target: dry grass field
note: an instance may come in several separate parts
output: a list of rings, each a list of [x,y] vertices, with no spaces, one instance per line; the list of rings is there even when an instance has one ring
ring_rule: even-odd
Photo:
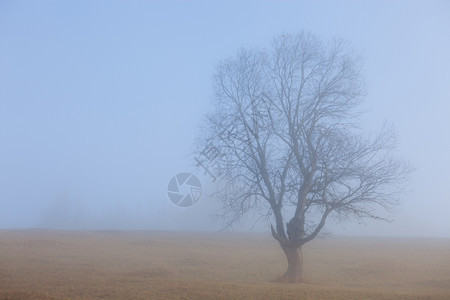
[[[198,233],[93,231],[0,230],[0,299],[253,299],[450,299],[450,239],[444,239],[335,237],[313,241],[304,248],[306,282],[302,284],[283,284],[269,282],[285,271],[286,264],[282,252],[269,234],[253,233]]]

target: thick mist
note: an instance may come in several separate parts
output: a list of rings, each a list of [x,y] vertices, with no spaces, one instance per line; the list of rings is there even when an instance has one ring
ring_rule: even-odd
[[[399,137],[397,155],[411,163],[416,169],[391,223],[371,221],[361,226],[351,222],[341,225],[329,223],[325,229],[333,234],[450,237],[450,194],[449,190],[450,108],[450,4],[445,1],[416,2],[412,1],[282,2],[271,1],[219,2],[183,1],[149,2],[101,1],[2,1],[0,5],[0,228],[118,229],[193,230],[216,230],[223,227],[212,218],[219,206],[208,194],[215,189],[211,177],[194,166],[193,142],[199,134],[203,118],[211,109],[213,71],[219,61],[235,54],[238,49],[268,45],[272,36],[285,32],[311,31],[326,40],[336,37],[349,41],[353,48],[362,52],[367,90],[362,124],[368,133],[377,132],[385,123],[394,125]],[[192,207],[178,207],[169,200],[167,189],[172,177],[183,172],[194,173],[202,184],[202,196]],[[238,230],[268,230],[266,220],[255,224],[254,217],[234,227]]]

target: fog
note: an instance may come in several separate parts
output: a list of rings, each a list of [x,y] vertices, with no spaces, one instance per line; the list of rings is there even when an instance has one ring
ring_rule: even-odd
[[[368,133],[377,131],[386,122],[395,126],[399,139],[397,156],[410,162],[416,169],[391,223],[369,222],[363,226],[350,222],[342,225],[329,223],[326,230],[335,234],[409,236],[450,236],[450,181],[448,173],[450,169],[450,3],[446,1],[281,1],[1,1],[0,6],[0,228],[120,229],[179,230],[219,230],[223,224],[212,221],[219,205],[207,194],[215,188],[211,178],[195,167],[192,155],[194,139],[198,136],[204,115],[211,109],[213,71],[219,61],[233,55],[242,47],[265,47],[275,34],[309,31],[327,40],[338,37],[349,41],[355,50],[363,52],[367,91],[364,107],[366,111],[362,125]],[[195,173],[202,183],[203,194],[194,206],[182,208],[172,204],[166,191],[171,177],[183,172]],[[236,226],[234,230],[267,230],[266,222],[256,224],[251,218]]]

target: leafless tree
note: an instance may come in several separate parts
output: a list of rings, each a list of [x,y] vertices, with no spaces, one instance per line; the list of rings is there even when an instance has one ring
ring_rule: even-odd
[[[295,35],[283,35],[275,37],[269,49],[242,50],[234,57],[219,63],[214,76],[215,110],[207,118],[205,129],[197,141],[199,152],[206,147],[217,149],[213,157],[203,156],[203,166],[214,164],[215,170],[220,173],[222,179],[217,195],[223,206],[223,217],[229,226],[251,212],[255,212],[274,221],[271,231],[287,257],[288,269],[278,280],[288,282],[300,282],[302,277],[302,264],[301,247],[319,234],[328,218],[333,217],[340,221],[353,217],[362,220],[366,218],[385,219],[378,214],[380,207],[389,210],[397,204],[397,195],[409,172],[407,164],[393,158],[392,154],[395,144],[395,136],[392,130],[384,129],[375,137],[365,138],[358,126],[359,108],[364,92],[360,71],[360,59],[343,40],[334,40],[326,44],[312,34],[303,33]]]

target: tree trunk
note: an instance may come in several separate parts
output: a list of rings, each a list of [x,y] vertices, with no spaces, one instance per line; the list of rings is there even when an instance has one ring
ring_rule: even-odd
[[[301,247],[290,245],[284,245],[280,242],[281,247],[286,255],[288,266],[287,270],[284,275],[280,276],[276,281],[280,282],[293,283],[297,283],[302,281],[303,261],[301,250]]]

